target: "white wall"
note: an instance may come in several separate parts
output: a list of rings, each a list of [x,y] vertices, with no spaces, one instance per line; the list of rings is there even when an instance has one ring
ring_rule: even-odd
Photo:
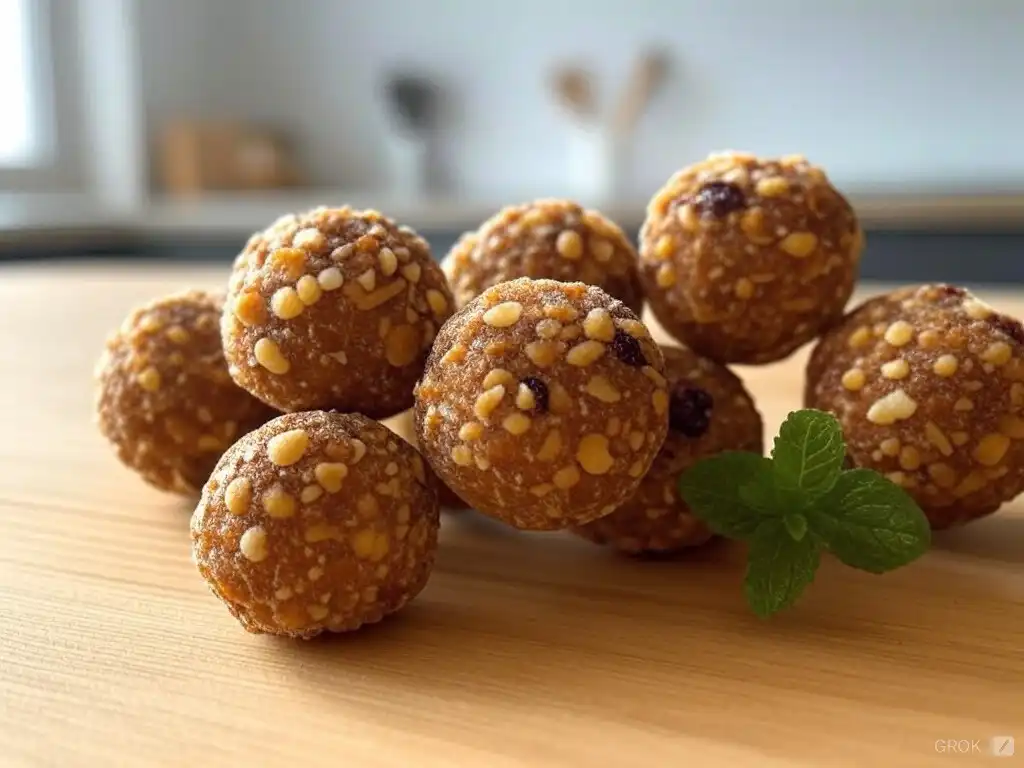
[[[384,120],[374,91],[384,68],[407,63],[434,74],[451,89],[458,108],[450,119],[444,148],[454,176],[466,193],[507,197],[561,192],[565,173],[566,124],[546,89],[546,74],[551,63],[566,57],[591,60],[606,94],[620,85],[634,55],[650,42],[670,47],[676,59],[672,78],[639,130],[626,192],[648,195],[673,169],[719,147],[747,148],[762,153],[804,152],[851,190],[918,190],[1024,188],[1024,4],[1010,0],[838,0],[810,2],[791,0],[373,0],[140,0],[144,98],[150,123],[181,112],[238,115],[285,124],[295,132],[317,184],[369,188],[380,168]]]

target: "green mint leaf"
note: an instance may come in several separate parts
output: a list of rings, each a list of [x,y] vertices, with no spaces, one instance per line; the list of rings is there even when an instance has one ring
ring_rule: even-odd
[[[908,564],[926,552],[930,546],[931,532],[927,518],[912,498],[904,490],[873,470],[855,469],[843,473],[830,493],[818,500],[810,514],[811,529],[837,558],[847,565],[875,573],[881,573]]]
[[[771,468],[770,460],[762,457],[759,470],[746,482],[741,485],[738,490],[740,499],[757,515],[775,517],[780,515],[784,506],[779,498]]]
[[[775,440],[772,454],[775,482],[782,494],[790,499],[790,503],[806,506],[809,500],[827,493],[835,484],[841,472],[845,453],[845,445],[840,424],[831,414],[811,409],[792,412],[783,423]]]
[[[727,451],[698,462],[680,476],[679,492],[694,514],[706,522],[714,533],[731,538],[744,539],[752,535],[763,518],[761,506],[771,506],[771,500],[761,497],[771,489],[771,462],[765,457],[749,452]]]
[[[769,519],[763,522],[751,538],[746,577],[744,586],[748,603],[756,614],[763,618],[792,605],[813,580],[820,561],[819,545],[812,536],[805,536],[799,541],[795,540],[781,521]]]
[[[807,518],[803,514],[797,513],[784,515],[783,522],[790,536],[796,541],[803,539],[807,532],[808,528]]]

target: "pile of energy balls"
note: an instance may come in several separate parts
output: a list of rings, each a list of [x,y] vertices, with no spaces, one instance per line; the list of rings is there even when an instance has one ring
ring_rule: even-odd
[[[677,478],[696,461],[724,450],[763,451],[762,420],[748,391],[726,363],[769,364],[822,336],[809,364],[805,402],[836,414],[844,428],[851,464],[878,469],[913,495],[937,528],[990,513],[1024,488],[1024,328],[955,286],[929,285],[902,289],[843,314],[856,280],[864,239],[852,208],[820,169],[798,156],[770,160],[723,152],[676,173],[649,203],[638,250],[615,223],[568,200],[546,200],[505,208],[459,241],[440,267],[422,237],[375,211],[323,208],[281,218],[244,245],[222,295],[195,291],[168,296],[134,311],[108,343],[98,367],[98,424],[122,460],[158,488],[201,495],[191,522],[194,561],[206,582],[248,631],[306,638],[357,628],[402,608],[428,581],[437,548],[440,506],[470,507],[521,530],[568,530],[628,553],[669,552],[705,543],[711,535],[677,495]],[[640,317],[644,302],[680,346],[657,345]]]

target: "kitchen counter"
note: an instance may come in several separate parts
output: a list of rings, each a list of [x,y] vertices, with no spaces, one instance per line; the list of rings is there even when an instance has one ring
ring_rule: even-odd
[[[719,542],[672,561],[629,560],[566,534],[520,534],[469,512],[444,517],[438,566],[426,590],[402,614],[349,636],[300,643],[247,635],[208,591],[190,561],[188,527],[191,503],[150,489],[116,461],[91,422],[91,368],[106,335],[134,304],[180,287],[221,285],[226,269],[190,266],[66,264],[0,265],[0,348],[4,349],[0,415],[6,438],[0,448],[0,750],[5,765],[549,766],[910,766],[987,764],[990,738],[1024,734],[1024,504],[1020,501],[964,529],[937,534],[932,552],[907,568],[878,577],[825,561],[811,589],[793,610],[759,621],[743,603],[743,547]],[[740,371],[757,398],[770,436],[799,399],[805,350],[783,364]],[[985,297],[1004,310],[1024,315],[1024,294],[988,292]],[[977,740],[980,752],[965,756],[937,750],[937,740]]]

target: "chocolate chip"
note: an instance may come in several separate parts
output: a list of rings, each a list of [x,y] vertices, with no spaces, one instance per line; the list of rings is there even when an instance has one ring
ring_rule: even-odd
[[[548,411],[549,393],[547,386],[541,379],[533,377],[525,377],[521,382],[533,393],[535,401],[535,411],[543,413]]]
[[[1018,344],[1024,344],[1024,328],[1020,321],[1005,315],[997,314],[990,317],[988,321],[994,328],[1006,334]]]
[[[638,340],[620,329],[617,329],[614,336],[611,346],[614,352],[623,363],[635,367],[642,367],[648,363]]]
[[[707,432],[710,422],[711,413],[714,403],[713,397],[706,391],[690,385],[686,382],[678,382],[672,389],[669,408],[669,423],[672,430],[691,438],[698,438]]]
[[[742,190],[736,185],[730,182],[714,181],[702,185],[695,198],[695,205],[700,212],[709,214],[717,218],[722,218],[735,211],[742,209],[746,206],[745,196]]]

